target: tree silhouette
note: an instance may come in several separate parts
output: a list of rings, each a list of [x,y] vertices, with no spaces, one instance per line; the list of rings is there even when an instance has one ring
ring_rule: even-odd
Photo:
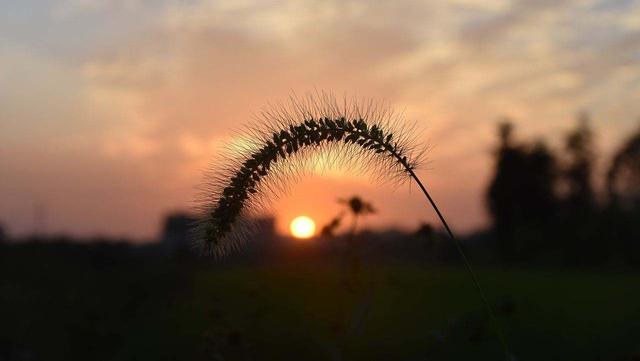
[[[555,185],[557,177],[557,170],[555,157],[549,150],[543,141],[539,141],[533,145],[517,144],[513,139],[513,125],[507,121],[503,121],[499,126],[498,131],[500,142],[496,155],[496,165],[494,175],[488,190],[487,199],[490,212],[493,218],[498,252],[503,261],[512,261],[519,257],[527,246],[523,238],[516,239],[516,234],[521,228],[534,227],[539,228],[544,227],[557,211],[557,198],[555,192]]]
[[[629,264],[640,264],[640,224],[640,126],[635,132],[614,155],[607,173],[606,184],[610,202],[606,210],[604,227],[608,232],[625,261]]]
[[[617,202],[622,198],[627,200],[636,201],[640,198],[640,126],[636,131],[615,154],[607,174],[606,183],[608,194],[613,202]]]
[[[494,223],[494,227],[496,231],[498,252],[503,260],[509,259],[513,258],[514,251],[512,245],[512,241],[519,205],[514,196],[518,193],[517,186],[518,173],[520,166],[523,162],[524,155],[522,150],[512,145],[512,131],[513,127],[511,123],[505,121],[499,125],[499,129],[500,145],[496,154],[496,164],[494,177],[489,187],[488,194],[488,204]]]
[[[569,163],[567,168],[564,173],[564,178],[567,187],[566,202],[571,212],[584,211],[591,210],[595,204],[595,194],[592,182],[592,176],[594,165],[593,134],[589,124],[589,120],[588,116],[583,114],[579,118],[577,127],[573,131],[569,133],[566,139],[565,148],[569,156]]]

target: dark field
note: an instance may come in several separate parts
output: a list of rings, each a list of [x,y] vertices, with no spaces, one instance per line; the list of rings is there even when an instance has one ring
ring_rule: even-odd
[[[276,260],[262,265],[214,265],[211,260],[161,257],[152,250],[132,250],[124,246],[23,245],[0,248],[0,360],[459,360],[503,360],[500,345],[469,277],[464,270],[453,267],[425,267],[415,264],[366,264],[358,269],[348,271],[337,262]],[[506,334],[509,345],[517,360],[637,360],[640,354],[640,273],[536,269],[481,269],[479,274]]]

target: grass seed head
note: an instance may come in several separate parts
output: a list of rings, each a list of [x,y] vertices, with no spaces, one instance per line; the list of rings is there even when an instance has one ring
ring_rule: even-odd
[[[239,247],[251,233],[250,216],[261,209],[272,199],[287,191],[289,184],[303,176],[311,169],[333,167],[339,164],[348,169],[374,174],[376,178],[385,175],[385,179],[393,183],[409,180],[408,173],[421,164],[424,148],[420,144],[414,129],[408,128],[400,115],[387,107],[374,102],[355,99],[338,101],[332,94],[318,93],[304,97],[291,97],[288,103],[272,106],[262,111],[256,118],[240,135],[240,145],[229,149],[220,166],[212,167],[201,197],[201,215],[196,234],[197,245],[206,253],[221,255]]]

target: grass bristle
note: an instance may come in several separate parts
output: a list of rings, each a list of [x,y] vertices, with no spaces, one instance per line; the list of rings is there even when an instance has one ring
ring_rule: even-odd
[[[414,132],[407,128],[401,116],[384,106],[380,106],[372,101],[345,100],[339,103],[331,94],[319,93],[302,98],[292,97],[287,104],[276,105],[262,111],[240,136],[240,145],[229,149],[230,155],[222,160],[223,164],[212,169],[203,195],[201,220],[197,232],[198,245],[205,252],[220,256],[240,247],[251,234],[250,215],[287,190],[290,183],[305,175],[310,168],[342,165],[346,168],[374,174],[378,177],[386,175],[385,179],[393,183],[408,180],[408,172],[420,165],[424,152]]]

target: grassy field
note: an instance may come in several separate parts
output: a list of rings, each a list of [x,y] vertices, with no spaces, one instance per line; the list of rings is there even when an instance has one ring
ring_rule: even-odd
[[[0,288],[0,360],[383,360],[502,360],[501,347],[467,274],[456,268],[429,268],[406,264],[364,267],[357,272],[315,262],[287,262],[270,266],[240,266],[221,268],[187,261],[179,262],[140,258],[117,262],[81,256],[56,256],[23,250],[4,254],[2,258]],[[634,360],[640,351],[640,274],[551,270],[480,270],[480,276],[506,334],[508,343],[517,360]]]

